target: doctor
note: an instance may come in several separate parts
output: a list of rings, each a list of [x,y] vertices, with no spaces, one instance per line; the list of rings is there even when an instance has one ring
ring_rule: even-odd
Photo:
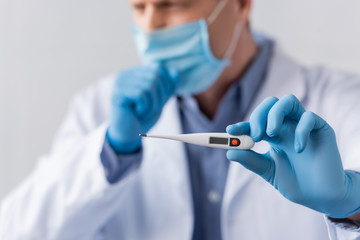
[[[360,89],[360,78],[321,68],[306,69],[285,56],[274,42],[263,36],[251,32],[249,21],[252,0],[132,0],[135,23],[133,33],[138,52],[144,64],[109,77],[87,88],[76,96],[49,154],[42,157],[32,174],[2,202],[0,216],[0,239],[222,239],[360,239],[360,159],[360,126],[359,122],[360,110],[357,106]],[[200,132],[225,132],[236,135],[248,134],[257,142],[254,151],[212,149],[163,140],[140,139],[138,134],[150,131],[159,134],[170,134]]]

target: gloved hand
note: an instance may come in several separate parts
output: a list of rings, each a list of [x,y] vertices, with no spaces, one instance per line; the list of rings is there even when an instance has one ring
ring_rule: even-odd
[[[137,151],[141,145],[140,133],[147,133],[159,118],[163,107],[167,101],[175,91],[176,73],[172,71],[172,76],[163,68],[158,64],[136,67],[120,73],[117,78],[113,87],[111,113],[110,125],[107,132],[107,138],[110,144],[117,154],[128,154]]]
[[[230,134],[237,135],[245,134],[250,136],[257,142],[265,139],[270,145],[270,150],[265,154],[260,154],[253,151],[229,150],[227,154],[228,159],[241,163],[245,167],[259,175],[276,188],[283,196],[292,201],[318,211],[335,218],[343,218],[353,215],[360,210],[360,174],[350,171],[344,171],[337,145],[334,131],[322,118],[311,112],[306,111],[298,99],[292,95],[287,95],[279,100],[274,97],[267,98],[255,109],[250,118],[250,122],[243,122],[228,126],[226,131]]]

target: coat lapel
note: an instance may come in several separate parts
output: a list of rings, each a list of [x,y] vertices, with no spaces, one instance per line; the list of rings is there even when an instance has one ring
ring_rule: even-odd
[[[153,226],[152,229],[163,228],[160,232],[167,232],[171,233],[178,232],[178,236],[174,236],[174,239],[190,239],[192,234],[193,224],[192,195],[186,153],[184,144],[180,142],[158,139],[150,139],[144,138],[144,152],[145,156],[142,168],[144,177],[142,182],[146,192],[146,202],[143,204],[148,204],[149,210],[154,206],[159,206],[154,214],[149,214],[151,217],[150,221]],[[181,126],[177,100],[175,97],[170,99],[164,108],[161,117],[150,133],[165,135],[181,134]],[[155,213],[156,218],[152,217]],[[171,219],[171,224],[168,220]]]
[[[252,112],[266,97],[273,96],[280,98],[287,94],[294,94],[302,102],[306,101],[306,96],[305,91],[306,83],[303,68],[285,56],[275,47],[274,52],[269,65],[267,76],[264,82],[248,112],[245,121],[248,121]],[[255,174],[246,169],[239,164],[231,161],[229,168],[227,183],[224,195],[223,206],[223,222],[227,217],[227,212],[235,194],[241,194],[241,190],[248,181],[255,177]],[[253,150],[264,154],[268,148],[268,144],[264,142],[261,142],[256,144]]]

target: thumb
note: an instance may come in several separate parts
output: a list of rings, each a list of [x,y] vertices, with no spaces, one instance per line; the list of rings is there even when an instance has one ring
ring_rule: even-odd
[[[168,71],[168,75],[170,79],[174,84],[176,86],[177,86],[180,80],[180,74],[178,70],[174,68],[168,68],[167,71]]]
[[[251,150],[245,150],[247,151],[239,150],[228,150],[226,155],[229,160],[234,161],[239,163],[249,170],[257,174],[269,182],[273,177],[275,172],[274,163],[267,155],[268,154],[260,154]]]

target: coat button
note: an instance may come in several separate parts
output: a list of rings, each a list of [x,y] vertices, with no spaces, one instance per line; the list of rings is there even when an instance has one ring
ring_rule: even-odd
[[[212,203],[216,203],[220,201],[220,195],[216,190],[212,190],[210,191],[209,191],[207,196],[209,201]]]

